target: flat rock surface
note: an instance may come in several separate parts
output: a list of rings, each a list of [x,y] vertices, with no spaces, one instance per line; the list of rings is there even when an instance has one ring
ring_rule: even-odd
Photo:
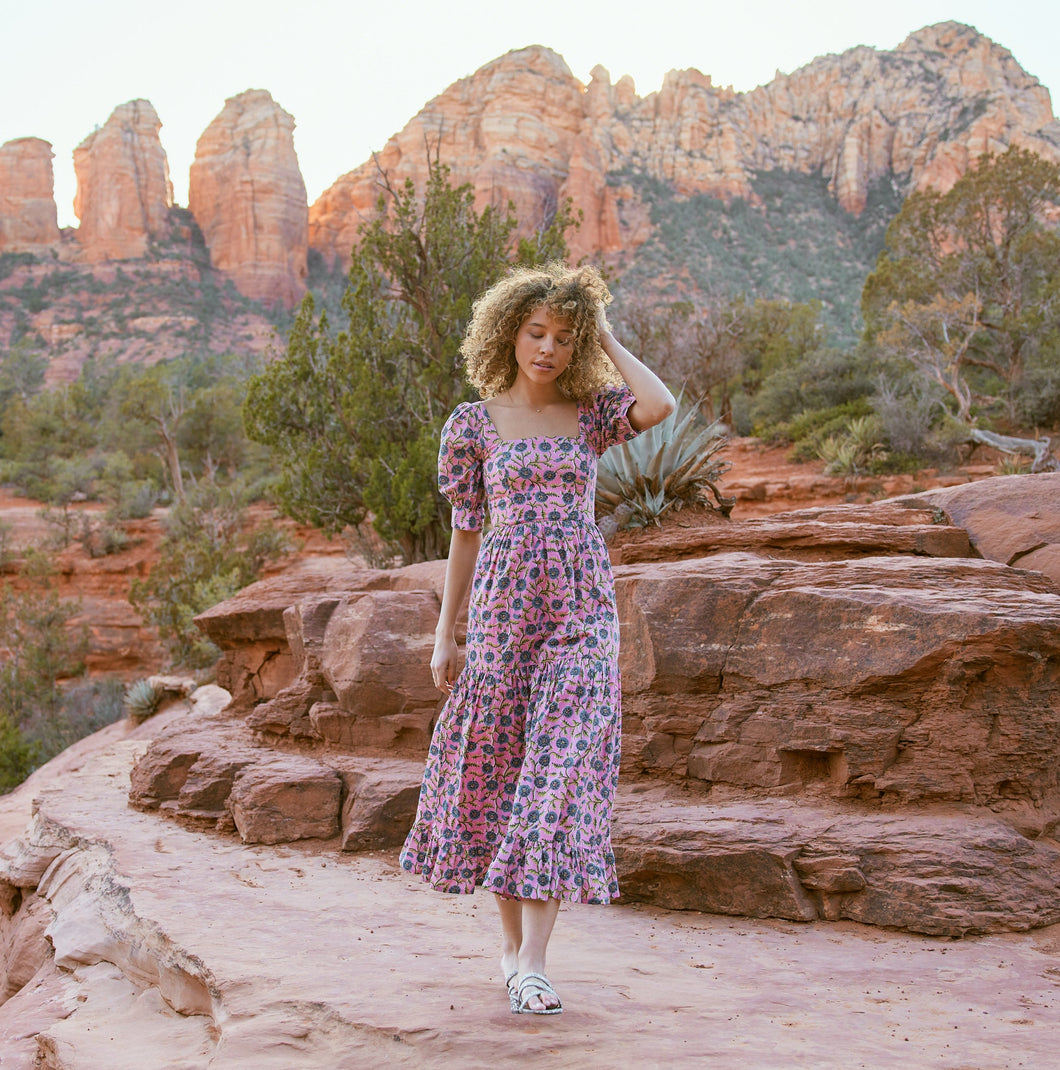
[[[31,983],[0,1009],[0,1068],[30,1070],[40,1041],[50,1066],[118,1070],[128,1065],[251,1070],[339,1070],[380,1065],[476,1068],[525,1064],[571,1067],[708,1065],[723,1070],[757,1068],[1011,1068],[1056,1066],[1055,1038],[1060,1027],[1060,926],[1032,933],[950,941],[870,929],[853,924],[763,922],[635,906],[565,906],[558,923],[548,969],[568,1008],[560,1017],[511,1016],[498,974],[495,909],[486,898],[438,895],[397,869],[395,852],[340,856],[331,840],[314,845],[244,846],[227,837],[193,832],[126,806],[129,768],[146,743],[112,735],[54,779],[38,775],[32,792],[41,799],[35,838],[65,847],[40,884],[57,916],[50,930],[61,968],[46,962]],[[26,810],[18,791],[0,801],[0,828]]]
[[[1041,473],[993,478],[978,484],[932,489],[905,501],[942,508],[954,523],[967,531],[972,543],[983,557],[1024,569],[1032,569],[1045,574],[1060,587],[1060,473]]]
[[[610,545],[613,565],[701,557],[736,550],[757,552],[794,560],[822,561],[881,555],[913,555],[956,558],[973,556],[967,533],[960,527],[940,523],[930,508],[904,508],[895,505],[853,504],[780,513],[766,517],[731,520],[705,510],[690,510],[692,523],[682,525],[680,513],[673,524],[620,532]]]

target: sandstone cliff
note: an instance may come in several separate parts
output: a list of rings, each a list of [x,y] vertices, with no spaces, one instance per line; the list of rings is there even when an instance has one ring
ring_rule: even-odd
[[[308,240],[307,197],[293,143],[294,118],[275,103],[268,91],[251,90],[228,99],[223,109],[200,137],[190,173],[189,207],[203,234],[214,267],[230,275],[243,295],[271,304],[294,305],[305,291]]]
[[[1006,50],[969,27],[951,21],[918,30],[892,52],[861,47],[824,57],[747,94],[715,87],[709,77],[693,69],[670,72],[659,91],[639,98],[627,77],[612,85],[607,71],[598,66],[584,87],[555,53],[538,46],[508,53],[437,96],[372,160],[339,179],[310,209],[310,243],[328,258],[347,259],[360,218],[375,202],[379,169],[398,180],[423,176],[428,144],[436,147],[457,181],[473,183],[479,203],[514,199],[524,225],[535,226],[566,195],[584,212],[584,224],[574,243],[576,252],[612,252],[634,245],[649,232],[648,212],[629,176],[642,176],[664,182],[679,195],[708,194],[725,199],[752,198],[755,173],[776,170],[826,176],[833,194],[848,213],[861,213],[875,184],[892,178],[904,193],[927,185],[950,186],[979,154],[1019,144],[1060,160],[1060,126],[1053,117],[1049,94]]]
[[[91,134],[73,151],[77,183],[74,210],[80,221],[77,236],[83,259],[91,262],[143,257],[151,241],[160,238],[165,232],[173,196],[166,157],[159,138],[161,123],[152,105],[147,100],[133,100],[116,108],[104,126]]]
[[[35,252],[59,242],[59,234],[53,184],[52,145],[39,138],[20,138],[0,145],[0,252]]]

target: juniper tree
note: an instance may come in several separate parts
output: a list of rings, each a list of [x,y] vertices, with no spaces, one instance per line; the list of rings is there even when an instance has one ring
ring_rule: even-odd
[[[1056,224],[1060,193],[1060,166],[1014,146],[999,156],[985,155],[944,194],[932,190],[912,193],[888,229],[885,248],[861,295],[867,339],[880,353],[908,361],[949,396],[954,413],[963,422],[974,423],[976,406],[1004,401],[1011,418],[1030,363],[1058,366],[1057,327],[1060,322],[1060,232]]]
[[[375,216],[361,226],[342,303],[343,327],[337,331],[308,295],[296,316],[284,354],[250,382],[243,413],[248,436],[273,448],[280,469],[278,495],[288,515],[335,533],[370,520],[379,534],[407,563],[445,556],[449,536],[448,507],[436,489],[436,460],[441,428],[455,405],[472,397],[459,366],[459,347],[476,297],[496,281],[512,263],[532,263],[566,256],[565,234],[574,223],[569,204],[563,205],[535,232],[516,241],[518,223],[513,206],[476,209],[471,185],[453,186],[448,168],[432,159],[425,187],[419,191],[411,180],[394,187],[384,174]]]

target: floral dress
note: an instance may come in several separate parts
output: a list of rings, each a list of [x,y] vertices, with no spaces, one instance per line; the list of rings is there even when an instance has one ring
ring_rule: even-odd
[[[619,771],[621,718],[617,620],[613,580],[606,546],[593,517],[597,459],[607,448],[635,436],[626,414],[635,397],[626,387],[605,389],[578,407],[578,436],[537,436],[503,441],[483,404],[462,404],[452,413],[443,431],[439,460],[439,486],[453,506],[452,527],[482,531],[488,506],[490,523],[477,558],[470,597],[465,664],[440,715],[432,739],[415,823],[402,850],[401,864],[440,890],[468,894],[478,885],[506,897],[604,903],[619,894],[610,839],[611,809]]]

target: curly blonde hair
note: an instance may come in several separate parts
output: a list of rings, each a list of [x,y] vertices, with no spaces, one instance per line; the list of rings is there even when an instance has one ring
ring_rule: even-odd
[[[621,383],[622,378],[599,344],[599,329],[607,322],[603,311],[613,298],[599,272],[593,267],[568,268],[559,261],[532,268],[516,268],[476,300],[467,333],[461,347],[467,378],[485,400],[501,393],[514,383],[518,368],[514,353],[516,334],[527,317],[543,306],[554,316],[570,323],[574,342],[571,362],[555,382],[561,391],[572,400],[586,400],[603,385]]]

